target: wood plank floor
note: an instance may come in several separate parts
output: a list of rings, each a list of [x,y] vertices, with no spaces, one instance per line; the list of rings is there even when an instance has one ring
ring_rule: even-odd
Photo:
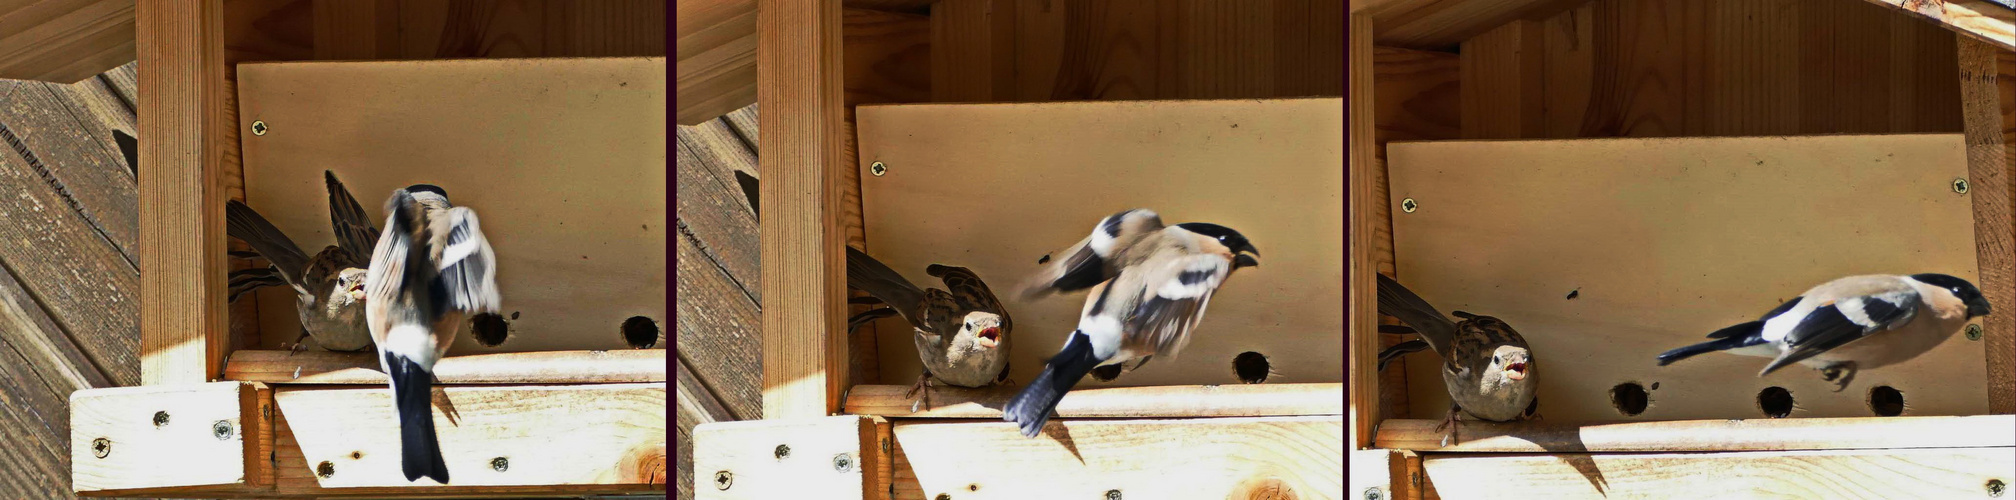
[[[677,232],[677,342],[675,401],[675,498],[692,498],[693,481],[691,431],[699,423],[761,418],[760,302],[757,216],[735,173],[756,177],[757,108],[753,105],[696,126],[676,126],[677,208],[675,218]]]
[[[76,390],[138,383],[137,170],[127,164],[112,135],[113,129],[135,135],[137,81],[133,63],[71,85],[0,79],[0,179],[0,444],[0,498],[70,498],[68,396]]]

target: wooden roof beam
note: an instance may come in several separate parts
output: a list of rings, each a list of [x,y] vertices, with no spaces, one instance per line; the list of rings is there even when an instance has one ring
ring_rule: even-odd
[[[0,2],[0,78],[44,81],[68,84],[83,80],[116,68],[136,59],[135,0],[41,0],[25,2]]]
[[[1588,0],[1352,0],[1352,13],[1372,16],[1374,31],[1374,41],[1377,45],[1428,50],[1447,50],[1474,36],[1518,19],[1540,19],[1581,5]]]

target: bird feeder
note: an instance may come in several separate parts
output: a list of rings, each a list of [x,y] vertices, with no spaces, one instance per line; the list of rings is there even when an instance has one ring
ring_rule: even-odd
[[[1748,496],[1969,498],[1998,496],[2016,469],[2016,314],[2016,254],[2012,254],[2011,104],[2016,98],[2016,55],[2011,52],[2011,9],[2005,2],[1595,0],[1566,2],[1391,1],[1352,6],[1351,155],[1351,496],[1366,498],[1584,498],[1682,495],[1707,498]],[[1925,273],[1958,275],[1977,284],[1996,309],[1912,362],[1860,372],[1844,389],[1796,365],[1759,378],[1767,359],[1712,353],[1658,367],[1655,355],[1756,317],[1812,286],[1847,275]],[[1373,273],[1387,273],[1440,308],[1496,316],[1516,327],[1535,349],[1540,420],[1506,424],[1462,422],[1456,443],[1434,429],[1449,405],[1433,353],[1410,354],[1379,372],[1375,353],[1405,338],[1378,334]]]
[[[142,386],[81,390],[72,396],[72,484],[80,496],[316,498],[333,496],[474,497],[533,494],[664,494],[666,471],[666,358],[658,330],[665,323],[666,253],[664,2],[342,2],[214,1],[138,2],[124,16],[139,57]],[[410,482],[401,475],[397,420],[373,353],[289,352],[298,332],[289,290],[269,289],[227,305],[226,272],[265,262],[231,257],[223,223],[225,200],[243,200],[311,253],[332,242],[321,171],[333,170],[380,226],[385,197],[395,188],[421,182],[443,186],[458,205],[475,208],[497,254],[505,311],[470,324],[435,370],[434,418],[452,483]]]
[[[759,117],[763,369],[762,420],[699,424],[694,431],[693,492],[699,499],[756,499],[809,491],[817,498],[1343,498],[1344,292],[1343,4],[1339,2],[1112,3],[951,0],[916,2],[766,1],[755,2]],[[1238,229],[1264,254],[1260,267],[1240,270],[1221,288],[1185,350],[1104,383],[1088,377],[1065,397],[1041,435],[1027,439],[1001,417],[1001,406],[1039,372],[1073,329],[1086,297],[1082,292],[1026,302],[1012,296],[1043,256],[1086,237],[1102,217],[1136,206],[1156,210],[1166,223],[1211,222]],[[1010,375],[1018,384],[980,389],[933,386],[928,407],[904,395],[921,371],[908,324],[888,317],[849,335],[844,248],[858,247],[921,286],[943,286],[923,272],[932,263],[972,268],[1003,301],[1013,321]],[[680,121],[711,101],[698,95],[735,93],[689,82],[682,60]]]

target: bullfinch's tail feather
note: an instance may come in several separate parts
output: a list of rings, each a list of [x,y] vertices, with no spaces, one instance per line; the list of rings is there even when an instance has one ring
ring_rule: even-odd
[[[1658,355],[1659,365],[1664,366],[1676,361],[1704,353],[1741,348],[1766,343],[1762,336],[1763,321],[1751,321],[1722,329],[1710,334],[1714,340],[1669,350]]]
[[[1062,397],[1090,371],[1100,363],[1093,351],[1090,339],[1086,334],[1074,331],[1066,345],[1055,357],[1051,358],[1039,375],[1033,380],[1004,407],[1003,416],[1004,420],[1018,423],[1022,434],[1026,437],[1034,437],[1040,433],[1042,428]]]
[[[449,477],[440,448],[431,413],[431,387],[434,375],[408,358],[387,353],[384,360],[391,379],[401,431],[402,466],[405,477],[412,482],[423,476],[428,477],[441,484],[448,484]]]
[[[1392,279],[1383,275],[1376,275],[1377,281],[1378,312],[1396,317],[1419,333],[1433,350],[1446,356],[1455,337],[1456,331],[1455,324],[1426,301]]]

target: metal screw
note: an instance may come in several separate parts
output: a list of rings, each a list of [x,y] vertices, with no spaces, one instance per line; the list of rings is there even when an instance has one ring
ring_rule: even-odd
[[[1418,207],[1417,202],[1411,198],[1407,198],[1402,201],[1401,205],[1405,213],[1414,213]]]
[[[841,453],[834,456],[832,461],[835,470],[839,472],[846,473],[851,471],[853,466],[853,461],[850,455],[846,453]]]
[[[2000,498],[2005,490],[2005,486],[2004,482],[1998,479],[1990,479],[1986,485],[1986,489],[1990,497]]]
[[[1969,190],[1969,182],[1964,178],[1956,178],[1952,183],[1952,187],[1955,192],[1961,194],[1966,194]]]
[[[266,134],[268,130],[267,125],[262,121],[255,120],[251,125],[251,129],[256,136],[262,136]]]
[[[870,172],[876,176],[882,176],[886,173],[887,167],[881,162],[877,161],[872,163],[870,167]]]
[[[775,458],[781,460],[789,457],[790,449],[787,445],[779,444],[781,445],[776,446],[774,453]]]
[[[1980,341],[1983,335],[1983,330],[1981,326],[1977,324],[1968,324],[1965,330],[1966,338],[1971,341]]]
[[[111,445],[109,439],[108,439],[102,437],[94,439],[92,448],[95,456],[102,459],[109,455],[110,447]]]
[[[319,463],[316,470],[318,476],[325,479],[333,476],[334,472],[334,467],[332,462],[324,461]]]
[[[1105,492],[1105,500],[1120,500],[1122,497],[1120,490],[1115,489]]]
[[[231,438],[233,434],[233,427],[227,420],[220,420],[213,423],[213,435],[220,440],[227,440]]]
[[[725,471],[717,471],[714,476],[714,483],[718,490],[727,490],[732,486],[733,478],[732,472]]]
[[[504,472],[508,470],[509,466],[508,458],[504,457],[496,457],[490,463],[491,467],[498,472]]]
[[[1383,490],[1378,487],[1371,487],[1364,491],[1363,498],[1366,500],[1383,500],[1384,498]]]
[[[164,426],[169,422],[170,418],[168,414],[164,411],[157,411],[153,416],[153,424],[158,427]]]

